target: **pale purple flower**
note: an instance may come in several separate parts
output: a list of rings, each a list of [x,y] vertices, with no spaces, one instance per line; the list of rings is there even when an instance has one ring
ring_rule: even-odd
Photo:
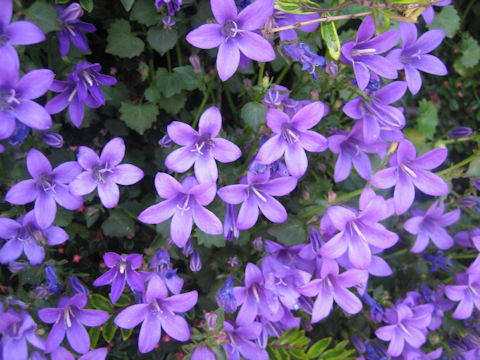
[[[30,211],[26,215],[21,217],[16,221],[6,218],[0,218],[0,238],[7,240],[0,250],[0,263],[7,264],[17,259],[24,252],[31,265],[39,265],[43,262],[45,255],[44,245],[47,244],[51,246],[60,244],[66,241],[69,236],[64,230],[56,226],[50,226],[44,229],[40,228],[35,219],[34,211]]]
[[[105,85],[110,86],[116,84],[116,79],[110,76],[99,73],[101,67],[99,63],[91,64],[83,60],[75,66],[75,70],[69,74],[66,81],[54,80],[49,90],[61,93],[49,101],[44,108],[51,114],[55,114],[62,111],[69,105],[69,113],[71,121],[76,127],[80,127],[83,120],[84,112],[84,104],[91,108],[98,108],[106,102],[102,91],[100,85]]]
[[[224,321],[224,331],[227,336],[227,342],[223,344],[223,346],[227,354],[228,359],[235,360],[240,359],[240,355],[247,360],[265,360],[269,359],[268,353],[262,349],[253,341],[259,337],[262,330],[261,324],[257,322],[253,322],[245,326],[235,326],[231,321]]]
[[[442,284],[434,291],[430,289],[427,285],[423,284],[420,288],[421,293],[423,296],[426,302],[431,303],[435,308],[432,314],[432,320],[427,329],[434,330],[440,328],[442,324],[442,320],[444,316],[444,312],[450,310],[454,307],[454,303],[448,299],[444,298],[445,290],[443,284]]]
[[[89,351],[77,359],[80,360],[105,360],[108,352],[108,348],[104,347]],[[75,360],[76,358],[71,352],[64,348],[65,347],[60,346],[55,350],[51,353],[51,360]],[[38,359],[39,360],[47,360],[43,357]],[[35,358],[31,360],[38,360]]]
[[[416,94],[420,90],[422,83],[421,76],[419,70],[428,73],[436,75],[445,75],[449,72],[442,61],[436,57],[428,54],[441,44],[445,35],[443,30],[437,29],[426,32],[417,40],[417,29],[415,24],[404,22],[400,22],[400,32],[402,40],[402,47],[393,49],[386,57],[394,66],[398,70],[404,69],[407,83],[409,89],[412,94]]]
[[[394,30],[387,31],[373,38],[375,31],[375,24],[374,20],[371,16],[367,16],[362,22],[358,30],[356,40],[352,40],[342,45],[341,52],[341,56],[340,60],[345,63],[352,65],[359,88],[363,90],[367,87],[370,77],[370,70],[375,73],[387,79],[393,79],[397,77],[397,72],[389,60],[379,55],[391,49],[397,43],[399,36],[398,31]]]
[[[366,101],[363,97],[359,96],[345,104],[343,108],[344,113],[351,118],[361,120],[361,125],[363,129],[363,137],[366,144],[371,144],[379,140],[380,137],[385,137],[383,131],[394,131],[399,132],[405,125],[406,120],[403,113],[403,109],[391,106],[389,105],[400,99],[405,93],[407,86],[406,82],[400,81],[395,81],[374,92],[367,90],[368,97],[369,101]]]
[[[422,252],[428,245],[430,238],[438,248],[444,250],[449,248],[454,245],[453,239],[444,228],[457,222],[461,214],[460,208],[444,214],[445,204],[435,201],[426,212],[416,209],[412,213],[413,217],[408,220],[404,225],[405,230],[412,234],[417,235],[416,241],[411,251],[417,253]]]
[[[125,154],[125,145],[122,138],[113,138],[104,147],[101,153],[100,157],[91,149],[84,146],[80,146],[77,156],[77,160],[80,165],[85,171],[78,175],[69,185],[70,191],[75,195],[85,195],[90,193],[97,188],[100,199],[103,205],[107,208],[113,208],[118,204],[120,195],[118,185],[131,185],[136,183],[142,179],[144,175],[143,171],[139,168],[130,164],[120,164]]]
[[[70,41],[78,48],[86,53],[88,50],[88,44],[83,31],[90,33],[96,31],[95,27],[91,24],[80,21],[79,19],[84,13],[80,4],[76,3],[72,3],[68,7],[64,8],[63,6],[57,5],[54,6],[58,13],[58,20],[62,27],[60,31],[57,31],[61,56],[66,56],[70,49]]]
[[[170,229],[171,240],[179,247],[183,248],[191,235],[193,221],[204,233],[215,235],[221,234],[223,230],[222,224],[215,214],[208,210],[204,207],[212,202],[215,196],[216,191],[216,187],[215,183],[207,183],[199,184],[197,180],[193,177],[186,177],[181,184],[170,175],[163,173],[157,173],[155,180],[155,185],[158,195],[168,200],[163,201],[144,210],[138,217],[140,221],[150,224],[158,224],[172,217]]]
[[[449,285],[445,286],[445,295],[451,300],[459,303],[455,311],[452,315],[453,318],[458,319],[468,319],[472,314],[474,307],[478,310],[480,310],[480,272],[470,269],[463,273],[457,273],[455,277],[457,285]]]
[[[315,323],[327,317],[330,313],[332,309],[334,300],[347,314],[355,314],[361,311],[362,307],[362,302],[347,288],[358,285],[363,284],[368,280],[368,272],[355,269],[351,269],[339,274],[339,266],[335,260],[325,259],[322,264],[321,271],[316,274],[320,277],[313,280],[304,286],[299,288],[298,291],[305,296],[316,297],[312,313],[311,323]]]
[[[168,297],[168,291],[163,282],[159,277],[155,276],[149,282],[143,298],[143,303],[130,306],[126,308],[116,316],[114,321],[117,326],[127,329],[131,329],[143,321],[140,331],[138,343],[140,353],[146,353],[154,349],[161,337],[161,330],[162,328],[169,336],[178,341],[187,341],[190,337],[190,332],[188,324],[182,316],[175,314],[188,311],[194,307],[197,302],[198,295],[197,291],[193,291]]]
[[[166,5],[169,14],[173,16],[175,12],[179,11],[182,4],[182,0],[155,0],[155,7],[160,8],[164,5]]]
[[[39,151],[35,149],[31,149],[27,156],[26,162],[28,171],[33,179],[25,180],[21,181],[12,187],[7,193],[5,197],[5,201],[18,205],[23,205],[35,201],[34,211],[36,221],[42,229],[48,228],[54,221],[56,214],[56,203],[69,210],[75,210],[81,207],[83,202],[82,197],[71,194],[67,184],[71,182],[81,171],[81,167],[74,161],[65,162],[53,169],[48,159]]]
[[[431,150],[418,158],[416,156],[416,150],[413,144],[407,140],[402,140],[399,145],[396,153],[391,156],[389,160],[389,168],[381,170],[374,175],[371,180],[372,185],[378,188],[385,189],[395,186],[394,199],[395,212],[399,215],[407,211],[413,203],[415,195],[415,187],[428,195],[437,196],[441,196],[448,193],[448,186],[444,180],[439,176],[428,171],[441,165],[445,160],[447,156],[448,150],[444,148]]]
[[[247,184],[244,183],[226,186],[218,190],[218,194],[221,199],[227,203],[232,204],[243,204],[240,208],[237,220],[237,225],[238,229],[243,230],[249,229],[254,226],[258,218],[260,209],[265,216],[271,221],[277,223],[284,222],[287,218],[287,214],[285,209],[281,203],[272,196],[282,196],[290,193],[296,187],[297,179],[290,176],[269,180],[270,171],[266,171],[264,174],[258,175],[249,172],[246,179]]]
[[[241,54],[250,59],[262,62],[268,62],[275,59],[275,53],[271,44],[256,31],[264,26],[268,18],[274,12],[274,0],[257,0],[253,3],[249,5],[239,13],[234,0],[210,0],[211,8],[214,16],[219,24],[205,24],[187,34],[186,39],[190,44],[202,49],[210,49],[219,47],[217,58],[217,68],[219,76],[223,82],[229,79],[236,71],[240,62]]]
[[[161,248],[154,256],[151,260],[150,265],[150,269],[154,270],[151,272],[143,272],[142,274],[147,282],[152,276],[158,276],[162,279],[169,290],[174,294],[178,294],[180,293],[184,283],[184,280],[177,275],[177,269],[173,269],[168,251],[165,249]]]
[[[50,353],[59,347],[66,335],[72,349],[81,354],[88,353],[90,346],[90,338],[84,326],[99,326],[105,322],[110,317],[107,312],[99,310],[83,309],[87,303],[87,296],[82,293],[70,297],[66,296],[61,297],[58,302],[58,308],[44,308],[38,311],[38,316],[42,321],[53,325],[46,342],[45,352]]]
[[[0,94],[0,140],[8,138],[14,133],[16,125],[16,119],[30,128],[38,130],[45,130],[51,127],[52,123],[51,115],[40,105],[32,100],[42,96],[50,87],[54,78],[54,73],[46,69],[34,70],[27,73],[19,80],[19,66],[15,59],[0,51]]]
[[[208,346],[204,345],[199,345],[201,346],[196,347],[192,354],[191,359],[192,360],[216,360],[216,357],[214,352],[212,352]]]
[[[211,107],[204,111],[199,120],[199,131],[194,130],[191,126],[181,122],[175,121],[168,125],[167,130],[169,136],[174,143],[183,146],[169,154],[165,160],[165,165],[169,170],[182,173],[194,166],[195,174],[198,181],[202,183],[216,182],[218,175],[218,171],[215,160],[225,163],[232,162],[238,159],[241,155],[241,151],[236,145],[229,141],[222,138],[217,138],[221,128],[222,119],[219,109],[215,107]]]
[[[305,150],[312,152],[320,152],[326,150],[327,146],[327,139],[322,135],[309,129],[315,126],[329,111],[328,107],[318,100],[302,108],[291,117],[282,111],[275,109],[269,109],[266,116],[268,127],[273,131],[274,135],[262,145],[257,155],[256,160],[262,164],[271,164],[285,154],[285,160],[289,173],[297,178],[302,176],[306,172],[308,165],[308,161]]]
[[[140,292],[144,292],[144,281],[141,275],[134,271],[142,265],[142,255],[138,254],[120,255],[113,252],[108,252],[104,254],[103,259],[106,266],[110,268],[109,270],[94,281],[93,286],[103,286],[112,283],[110,297],[112,303],[115,303],[120,297],[124,290],[126,281],[131,288],[131,289]]]
[[[386,310],[384,319],[389,325],[378,328],[375,333],[378,338],[384,341],[389,341],[388,354],[393,357],[399,356],[407,343],[414,348],[419,348],[426,342],[427,327],[430,323],[434,308],[432,304],[419,305],[412,308],[405,304],[401,303],[394,308],[390,308]]]
[[[427,24],[429,24],[433,21],[434,17],[434,10],[433,6],[446,6],[451,4],[452,0],[443,0],[445,1],[440,1],[428,7],[422,12],[422,16]]]

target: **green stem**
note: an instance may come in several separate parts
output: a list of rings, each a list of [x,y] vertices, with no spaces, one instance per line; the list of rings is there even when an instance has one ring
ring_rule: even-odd
[[[205,93],[199,108],[198,108],[194,121],[192,125],[193,128],[196,128],[199,118],[201,115],[208,99],[211,93],[211,91],[213,84],[213,80],[216,76],[217,75],[217,71],[216,68],[213,74],[212,74],[208,84],[207,87],[207,92]]]
[[[237,118],[237,113],[233,100],[229,91],[225,87],[225,95],[231,111],[233,116],[236,121]]]
[[[179,67],[183,66],[183,62],[182,57],[181,50],[179,42],[176,43],[176,48],[177,62]]]
[[[260,65],[259,69],[258,80],[257,82],[258,86],[262,86],[263,80],[263,75],[266,62],[261,62]]]
[[[461,138],[451,139],[440,141],[439,142],[439,143],[446,144],[450,144],[460,142],[472,141],[475,140],[480,139],[480,134],[477,134],[473,135]]]
[[[358,195],[360,195],[363,190],[363,188],[339,196],[335,202],[335,204],[338,204],[348,200]],[[309,218],[309,217],[314,215],[320,211],[326,206],[322,205],[314,208],[304,213],[299,215],[301,219],[302,218]]]
[[[290,68],[293,63],[291,62],[286,65],[288,66],[285,66],[280,74],[276,80],[276,84],[280,84],[283,80],[283,79],[286,75]]]
[[[436,175],[442,176],[456,169],[468,164],[476,158],[480,156],[480,152],[478,152],[471,155],[471,156],[456,164],[448,168],[443,170],[436,173]]]
[[[170,51],[171,50],[167,51],[167,60],[168,72],[172,72],[172,67],[171,56]]]
[[[470,1],[464,11],[461,18],[460,23],[460,24],[464,24],[466,17],[471,9],[473,5],[476,1],[477,0],[470,0]]]
[[[149,228],[156,231],[156,226],[155,226],[141,222],[135,214],[123,207],[119,205],[117,207],[121,209],[123,212],[136,221]]]

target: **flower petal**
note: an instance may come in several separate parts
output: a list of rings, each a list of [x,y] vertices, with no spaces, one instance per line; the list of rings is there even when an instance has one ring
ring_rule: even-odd
[[[304,149],[297,143],[296,143],[286,145],[285,155],[285,159],[286,165],[288,170],[291,175],[298,178],[304,175],[307,169],[308,165],[308,160]]]
[[[7,26],[5,32],[7,36],[9,43],[15,45],[26,45],[35,44],[41,42],[45,40],[45,36],[39,27],[30,22],[26,21],[16,21]]]
[[[264,38],[260,35],[256,33],[249,31],[245,31],[238,39],[238,46],[241,52],[247,57],[256,61],[263,62],[268,62],[274,60],[276,56],[274,51],[269,41]],[[258,0],[255,2],[266,1],[271,1],[269,0]]]
[[[35,212],[35,218],[39,226],[43,229],[48,228],[53,222],[55,218],[56,212],[56,203],[54,199],[51,195],[43,193],[44,192],[39,192],[37,199],[36,199],[34,208]]]
[[[161,324],[164,330],[169,336],[178,341],[187,341],[190,337],[190,332],[188,324],[184,318],[178,315],[174,315],[172,316],[166,316],[160,318]]]
[[[200,183],[215,183],[218,178],[218,169],[215,160],[210,153],[202,155],[196,159],[194,165],[195,176]]]
[[[84,172],[78,175],[76,179],[69,184],[69,189],[72,194],[82,196],[90,193],[94,191],[97,186],[97,182],[93,178],[92,174],[89,172]]]
[[[413,203],[415,195],[415,190],[411,178],[404,174],[403,171],[399,171],[397,183],[395,187],[394,194],[394,205],[396,214],[400,215],[407,211]]]
[[[442,196],[447,194],[449,190],[448,191],[448,186],[446,182],[439,176],[428,171],[417,169],[415,172],[417,176],[413,178],[413,182],[418,189],[425,193],[429,195],[436,196]]]
[[[218,108],[213,106],[204,111],[200,117],[198,125],[199,129],[199,134],[200,136],[204,135],[208,135],[212,138],[216,137],[219,133],[221,129],[222,123],[222,117],[220,112]]]
[[[241,151],[239,147],[233,143],[225,139],[221,138],[216,138],[212,140],[215,146],[211,148],[211,153],[216,160],[223,163],[227,163],[232,162],[238,159],[242,155]]]
[[[238,44],[235,40],[228,39],[220,44],[217,56],[216,64],[218,73],[221,80],[224,81],[228,80],[236,71],[238,67],[240,60],[240,52]]]
[[[111,174],[110,179],[114,182],[121,185],[131,185],[136,183],[142,179],[144,175],[143,171],[139,168],[133,165],[129,164],[121,164],[116,166],[113,170],[113,174]]]
[[[158,172],[155,177],[155,186],[158,194],[161,198],[170,199],[174,197],[178,194],[184,192],[182,185],[174,178],[170,175],[164,173]]]
[[[239,204],[244,201],[247,195],[247,186],[242,184],[237,184],[233,185],[229,185],[222,188],[218,190],[218,196],[225,202],[231,204]]]
[[[213,15],[219,24],[224,24],[228,20],[233,20],[237,17],[238,11],[237,13],[237,8],[234,0],[211,0],[210,2]]]
[[[120,195],[118,186],[112,181],[110,180],[104,183],[99,182],[97,186],[98,195],[103,205],[107,208],[113,208],[118,204]]]
[[[10,203],[18,205],[24,205],[33,201],[34,201],[37,196],[38,191],[37,189],[36,182],[32,179],[30,179],[21,181],[10,188],[5,197],[5,200]]]
[[[65,185],[57,183],[55,189],[55,193],[53,193],[53,197],[56,202],[61,206],[69,210],[75,210],[81,207],[83,203],[83,198],[80,196],[74,195],[70,193],[69,188]]]
[[[250,195],[245,200],[240,208],[237,220],[237,226],[239,230],[245,230],[249,229],[254,226],[258,219],[259,211],[258,204],[254,195]]]
[[[149,352],[154,349],[160,340],[161,334],[161,325],[159,317],[155,313],[147,312],[145,319],[141,327],[139,335],[138,345],[140,353],[145,353]]]
[[[256,0],[255,2],[251,3],[240,12],[237,17],[236,21],[239,27],[243,30],[247,30],[251,31],[263,28],[268,18],[273,15],[274,7],[274,1],[270,0]]]
[[[125,144],[122,138],[117,137],[110,140],[104,147],[102,151],[100,156],[100,160],[102,164],[108,164],[108,167],[112,167],[117,165],[123,160],[125,153]]]
[[[170,229],[171,239],[178,247],[183,248],[187,242],[191,234],[192,228],[192,212],[188,211],[182,212],[177,210],[174,214],[172,218]]]
[[[258,152],[256,159],[260,164],[268,165],[279,159],[284,153],[286,148],[286,142],[280,134],[277,134],[267,140],[261,147]]]
[[[48,159],[39,151],[35,149],[31,149],[27,156],[26,163],[28,171],[33,178],[35,179],[39,178],[42,174],[49,174],[53,171],[50,163]]]
[[[29,99],[35,99],[41,96],[46,93],[49,89],[53,81],[55,74],[51,70],[43,69],[31,71],[23,76],[20,80],[15,90],[20,94],[22,98]]]
[[[98,155],[91,149],[87,147],[84,146],[80,146],[77,155],[77,160],[81,167],[86,170],[92,170],[96,167],[100,165],[100,159]]]
[[[196,151],[192,151],[192,148],[186,146],[175,150],[168,155],[165,160],[165,165],[169,170],[181,173],[185,172],[192,167],[195,161],[198,157],[198,153]]]
[[[35,102],[27,99],[22,99],[20,103],[16,106],[15,111],[15,115],[19,121],[30,127],[34,129],[41,130],[45,130],[49,129],[52,125],[52,120],[50,114],[41,106]]]
[[[265,195],[265,201],[256,201],[261,211],[266,218],[275,223],[281,223],[286,220],[288,216],[286,211],[282,204],[277,200],[269,195]]]
[[[448,150],[444,148],[438,148],[440,149],[435,149],[428,152],[418,158],[414,162],[415,166],[417,166],[423,169],[431,170],[441,165],[446,159],[448,154]]]
[[[150,224],[157,224],[161,223],[169,218],[173,216],[177,207],[177,203],[178,203],[176,199],[168,199],[170,200],[163,201],[155,205],[149,207],[142,212],[138,217],[139,220],[145,223]]]
[[[221,234],[223,231],[223,227],[221,222],[215,214],[198,204],[192,207],[193,219],[196,225],[204,232],[208,234],[215,235]]]
[[[72,319],[70,327],[67,327],[66,332],[67,338],[69,342],[72,349],[79,353],[83,354],[88,352],[90,345],[90,341],[88,333],[85,329],[76,319]]]
[[[113,322],[118,326],[125,329],[132,329],[145,319],[146,316],[149,311],[148,310],[149,304],[136,304],[127,307],[118,314]]]

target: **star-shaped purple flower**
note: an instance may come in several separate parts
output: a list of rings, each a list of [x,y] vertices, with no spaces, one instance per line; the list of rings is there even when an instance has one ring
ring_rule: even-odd
[[[478,267],[474,268],[470,267],[465,273],[457,273],[455,277],[457,285],[449,285],[445,286],[445,295],[451,300],[459,303],[456,309],[452,315],[453,318],[458,319],[468,319],[472,314],[474,307],[478,310],[480,310],[480,272],[478,271]]]
[[[14,133],[16,125],[15,119],[21,122],[31,128],[39,130],[45,130],[50,128],[52,124],[51,116],[48,113],[42,106],[31,100],[42,96],[50,87],[54,78],[54,74],[52,71],[45,69],[31,71],[19,79],[19,66],[17,61],[12,57],[7,54],[0,51],[0,140],[8,138]]]
[[[0,263],[7,264],[21,256],[23,251],[32,266],[39,265],[43,262],[45,256],[45,252],[44,248],[45,244],[51,245],[57,245],[66,241],[69,237],[67,233],[62,229],[56,226],[51,226],[44,229],[40,228],[35,219],[34,211],[30,211],[25,216],[21,217],[16,221],[6,218],[0,218],[0,238],[8,240],[0,250]]]
[[[234,0],[210,0],[211,8],[214,16],[219,24],[205,24],[187,34],[186,39],[190,44],[202,49],[210,49],[219,47],[217,58],[217,68],[219,76],[223,82],[229,79],[236,71],[240,62],[240,55],[242,54],[247,58],[262,62],[267,62],[275,59],[275,53],[270,43],[255,31],[264,26],[269,16],[273,15],[274,7],[274,0],[257,0],[253,3],[249,5],[239,13]]]
[[[268,353],[256,343],[252,341],[256,339],[260,336],[262,329],[262,325],[257,322],[250,323],[248,326],[235,326],[231,321],[224,321],[224,330],[227,336],[227,342],[222,345],[224,348],[227,355],[228,359],[240,359],[240,355],[248,360],[265,360],[269,359]]]
[[[217,235],[223,233],[223,227],[221,222],[216,215],[203,207],[212,202],[215,196],[216,191],[216,187],[215,183],[207,183],[199,184],[195,177],[186,177],[181,184],[170,175],[163,173],[157,173],[155,180],[155,185],[158,195],[168,200],[163,201],[144,210],[137,218],[141,221],[149,224],[158,224],[172,217],[170,229],[171,239],[178,247],[183,248],[190,237],[193,221],[204,232],[208,234]]]
[[[72,161],[63,163],[53,169],[48,159],[39,151],[35,149],[31,149],[28,154],[26,161],[28,171],[33,179],[25,180],[21,181],[13,186],[6,194],[5,200],[13,204],[22,205],[35,201],[34,211],[36,220],[40,228],[44,229],[49,227],[54,221],[56,214],[56,203],[69,210],[75,210],[81,207],[83,202],[82,197],[71,194],[67,184],[74,180],[77,175],[81,173],[81,168],[77,162]]]
[[[379,55],[391,49],[397,43],[399,35],[398,31],[394,30],[387,31],[373,38],[375,31],[375,22],[371,16],[367,16],[362,22],[358,30],[356,40],[349,41],[341,46],[341,61],[348,64],[353,65],[355,76],[359,87],[362,91],[367,87],[370,77],[370,70],[375,73],[387,79],[393,79],[397,77],[397,72],[390,61]]]
[[[139,268],[142,264],[142,255],[138,254],[123,255],[119,255],[113,252],[106,252],[103,257],[105,265],[111,269],[109,270],[94,281],[93,286],[103,286],[112,283],[110,298],[112,303],[115,303],[120,297],[124,290],[125,284],[125,280],[131,288],[131,289],[140,292],[144,292],[144,281],[141,275],[135,272],[134,270]]]
[[[267,165],[272,163],[284,154],[287,168],[290,174],[298,178],[302,176],[306,172],[308,165],[308,161],[305,150],[312,152],[320,152],[326,150],[327,146],[327,139],[322,135],[309,129],[315,126],[329,111],[328,107],[318,100],[302,108],[291,117],[285,113],[277,109],[269,109],[266,115],[267,123],[268,127],[273,131],[274,135],[262,145],[257,155],[256,159],[259,163]]]
[[[116,325],[122,328],[130,329],[143,322],[140,331],[138,343],[140,353],[147,353],[154,349],[161,337],[161,329],[163,328],[168,335],[178,341],[187,341],[190,337],[190,332],[189,327],[185,319],[181,316],[176,314],[188,311],[194,307],[197,302],[198,296],[197,291],[193,291],[168,297],[168,292],[163,282],[159,277],[155,276],[149,282],[143,298],[143,303],[130,306],[126,308],[118,314],[114,321]]]
[[[386,57],[395,67],[398,70],[404,69],[407,83],[409,89],[412,94],[416,94],[420,90],[422,83],[421,76],[419,70],[428,73],[435,75],[446,75],[448,71],[444,63],[436,57],[428,54],[441,44],[445,36],[445,31],[438,29],[432,30],[424,33],[421,37],[417,39],[417,29],[414,23],[400,22],[400,32],[402,40],[402,47],[393,49]]]
[[[176,11],[179,11],[182,4],[182,0],[155,0],[155,7],[160,8],[164,5],[166,5],[169,14],[172,16],[174,15]]]
[[[226,186],[218,190],[218,194],[221,199],[227,203],[232,204],[238,204],[243,203],[240,209],[237,220],[237,225],[238,229],[243,230],[249,229],[254,226],[258,218],[260,209],[265,216],[271,221],[277,223],[284,222],[287,218],[287,214],[285,209],[280,202],[273,197],[286,195],[293,191],[297,184],[297,179],[291,176],[282,177],[274,179],[269,179],[270,171],[268,170],[263,174],[256,174],[249,172],[245,179],[247,183],[243,183]]]
[[[182,173],[186,171],[194,164],[195,175],[198,181],[202,183],[216,182],[218,175],[218,171],[215,160],[225,163],[232,162],[238,159],[241,155],[241,151],[236,145],[229,141],[222,138],[217,138],[221,128],[222,119],[219,109],[214,106],[204,111],[199,120],[199,132],[195,131],[191,126],[181,122],[175,121],[168,125],[167,130],[169,136],[173,142],[182,146],[181,148],[176,150],[169,154],[165,160],[165,164],[169,170]]]
[[[78,175],[69,185],[70,191],[75,195],[85,195],[92,192],[97,188],[100,199],[103,205],[107,208],[113,208],[118,204],[120,194],[117,184],[124,185],[131,185],[136,183],[142,179],[144,175],[143,171],[139,168],[130,164],[120,164],[125,154],[125,145],[122,138],[113,138],[104,147],[101,153],[100,157],[90,148],[83,146],[79,147],[79,151],[77,156],[77,160],[80,165],[85,171]]]
[[[45,352],[50,353],[58,348],[66,335],[72,349],[81,354],[88,353],[90,346],[90,339],[88,334],[83,325],[88,326],[99,326],[105,322],[110,317],[107,312],[99,310],[83,309],[87,303],[87,295],[80,293],[71,297],[65,296],[61,297],[58,302],[58,308],[44,308],[38,311],[39,318],[45,323],[54,324],[47,338]]]
[[[407,140],[402,140],[398,147],[397,152],[392,155],[389,160],[390,167],[376,173],[371,180],[372,185],[378,188],[385,189],[395,186],[394,199],[395,212],[399,215],[407,211],[413,203],[415,195],[415,187],[428,195],[437,196],[441,196],[448,193],[448,186],[444,180],[439,176],[427,171],[436,168],[444,162],[448,153],[447,149],[435,149],[428,152],[418,158],[416,156],[416,150],[413,144]]]

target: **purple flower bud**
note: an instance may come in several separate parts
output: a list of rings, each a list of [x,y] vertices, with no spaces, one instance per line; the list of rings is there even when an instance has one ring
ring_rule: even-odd
[[[227,241],[232,241],[232,240],[234,236],[237,240],[239,237],[239,230],[237,226],[237,206],[235,205],[226,203],[226,212],[224,224],[224,236]]]
[[[187,257],[191,255],[192,254],[194,249],[193,250],[193,245],[190,239],[189,239],[182,250],[183,255]]]
[[[138,291],[132,290],[134,296],[134,300],[136,304],[139,304],[143,303],[143,293]]]
[[[352,339],[351,339],[353,344],[357,350],[360,354],[364,354],[366,350],[365,344],[364,343],[357,335],[353,335]]]
[[[41,138],[44,143],[55,148],[60,148],[64,145],[64,141],[62,136],[59,134],[47,131],[45,131],[41,133]]]
[[[194,272],[197,272],[201,270],[202,266],[201,260],[200,256],[198,252],[193,252],[190,257],[190,270]]]
[[[69,280],[70,287],[74,295],[80,293],[82,293],[86,295],[87,296],[89,296],[89,291],[86,287],[76,276],[72,276]]]
[[[480,190],[480,179],[476,178],[474,178],[474,186],[478,189],[476,190]]]
[[[216,299],[218,306],[225,308],[225,312],[235,312],[237,308],[236,298],[235,298],[233,290],[234,286],[234,280],[233,276],[229,276],[226,280],[223,286],[217,291],[216,295]]]
[[[298,300],[300,307],[302,310],[311,315],[313,310],[313,305],[314,305],[313,301],[309,298],[303,295],[301,295]]]
[[[27,267],[27,263],[26,263],[22,261],[13,261],[9,263],[8,267],[10,272],[15,273],[23,270]]]
[[[467,207],[471,207],[476,205],[478,200],[476,197],[472,196],[467,196],[459,201],[459,205],[462,206]]]
[[[49,264],[47,264],[45,268],[45,276],[48,284],[52,284],[53,285],[58,283],[57,278],[55,270],[53,266]]]
[[[194,72],[199,73],[203,70],[201,70],[201,65],[199,56],[195,54],[189,57],[190,64],[191,64],[194,70]]]
[[[49,288],[47,284],[42,284],[38,286],[37,285],[34,289],[34,293],[35,295],[38,299],[42,299],[45,297],[50,294]]]
[[[171,17],[167,15],[162,19],[163,25],[165,29],[172,29],[173,25],[176,23]]]
[[[6,301],[8,305],[17,306],[23,309],[27,309],[29,306],[30,305],[26,303],[13,297],[14,296],[8,296],[6,299]]]
[[[326,72],[327,72],[329,76],[334,77],[338,74],[338,66],[333,60],[329,62],[328,62],[326,66]]]
[[[10,137],[8,142],[12,145],[21,145],[26,137],[27,137],[30,131],[30,127],[29,127],[18,121],[17,120],[14,132]]]
[[[323,243],[320,234],[316,228],[312,227],[310,229],[310,240],[312,247],[312,248],[315,253],[318,253]]]
[[[163,148],[168,148],[172,146],[173,144],[173,142],[168,135],[169,134],[165,134],[158,142],[158,144]]]
[[[450,131],[449,136],[451,138],[461,138],[469,136],[473,134],[473,130],[469,127],[460,126],[462,127],[458,127]]]
[[[157,252],[151,260],[150,267],[151,268],[163,265],[170,265],[170,258],[169,254],[167,250],[162,248]]]
[[[263,242],[261,237],[258,237],[253,240],[253,245],[255,248],[256,249],[260,250],[263,246]]]
[[[215,329],[215,328],[217,324],[217,315],[213,312],[208,312],[205,314],[205,318],[207,325],[208,329],[211,330]]]
[[[282,104],[282,100],[281,100],[279,91],[275,89],[270,89],[267,93],[264,99],[264,103],[269,107],[276,108],[274,107],[278,107]]]
[[[82,16],[84,12],[80,4],[76,3],[72,3],[66,8],[62,11],[61,15],[59,15],[58,19],[63,23],[70,23],[75,20],[76,20]]]

